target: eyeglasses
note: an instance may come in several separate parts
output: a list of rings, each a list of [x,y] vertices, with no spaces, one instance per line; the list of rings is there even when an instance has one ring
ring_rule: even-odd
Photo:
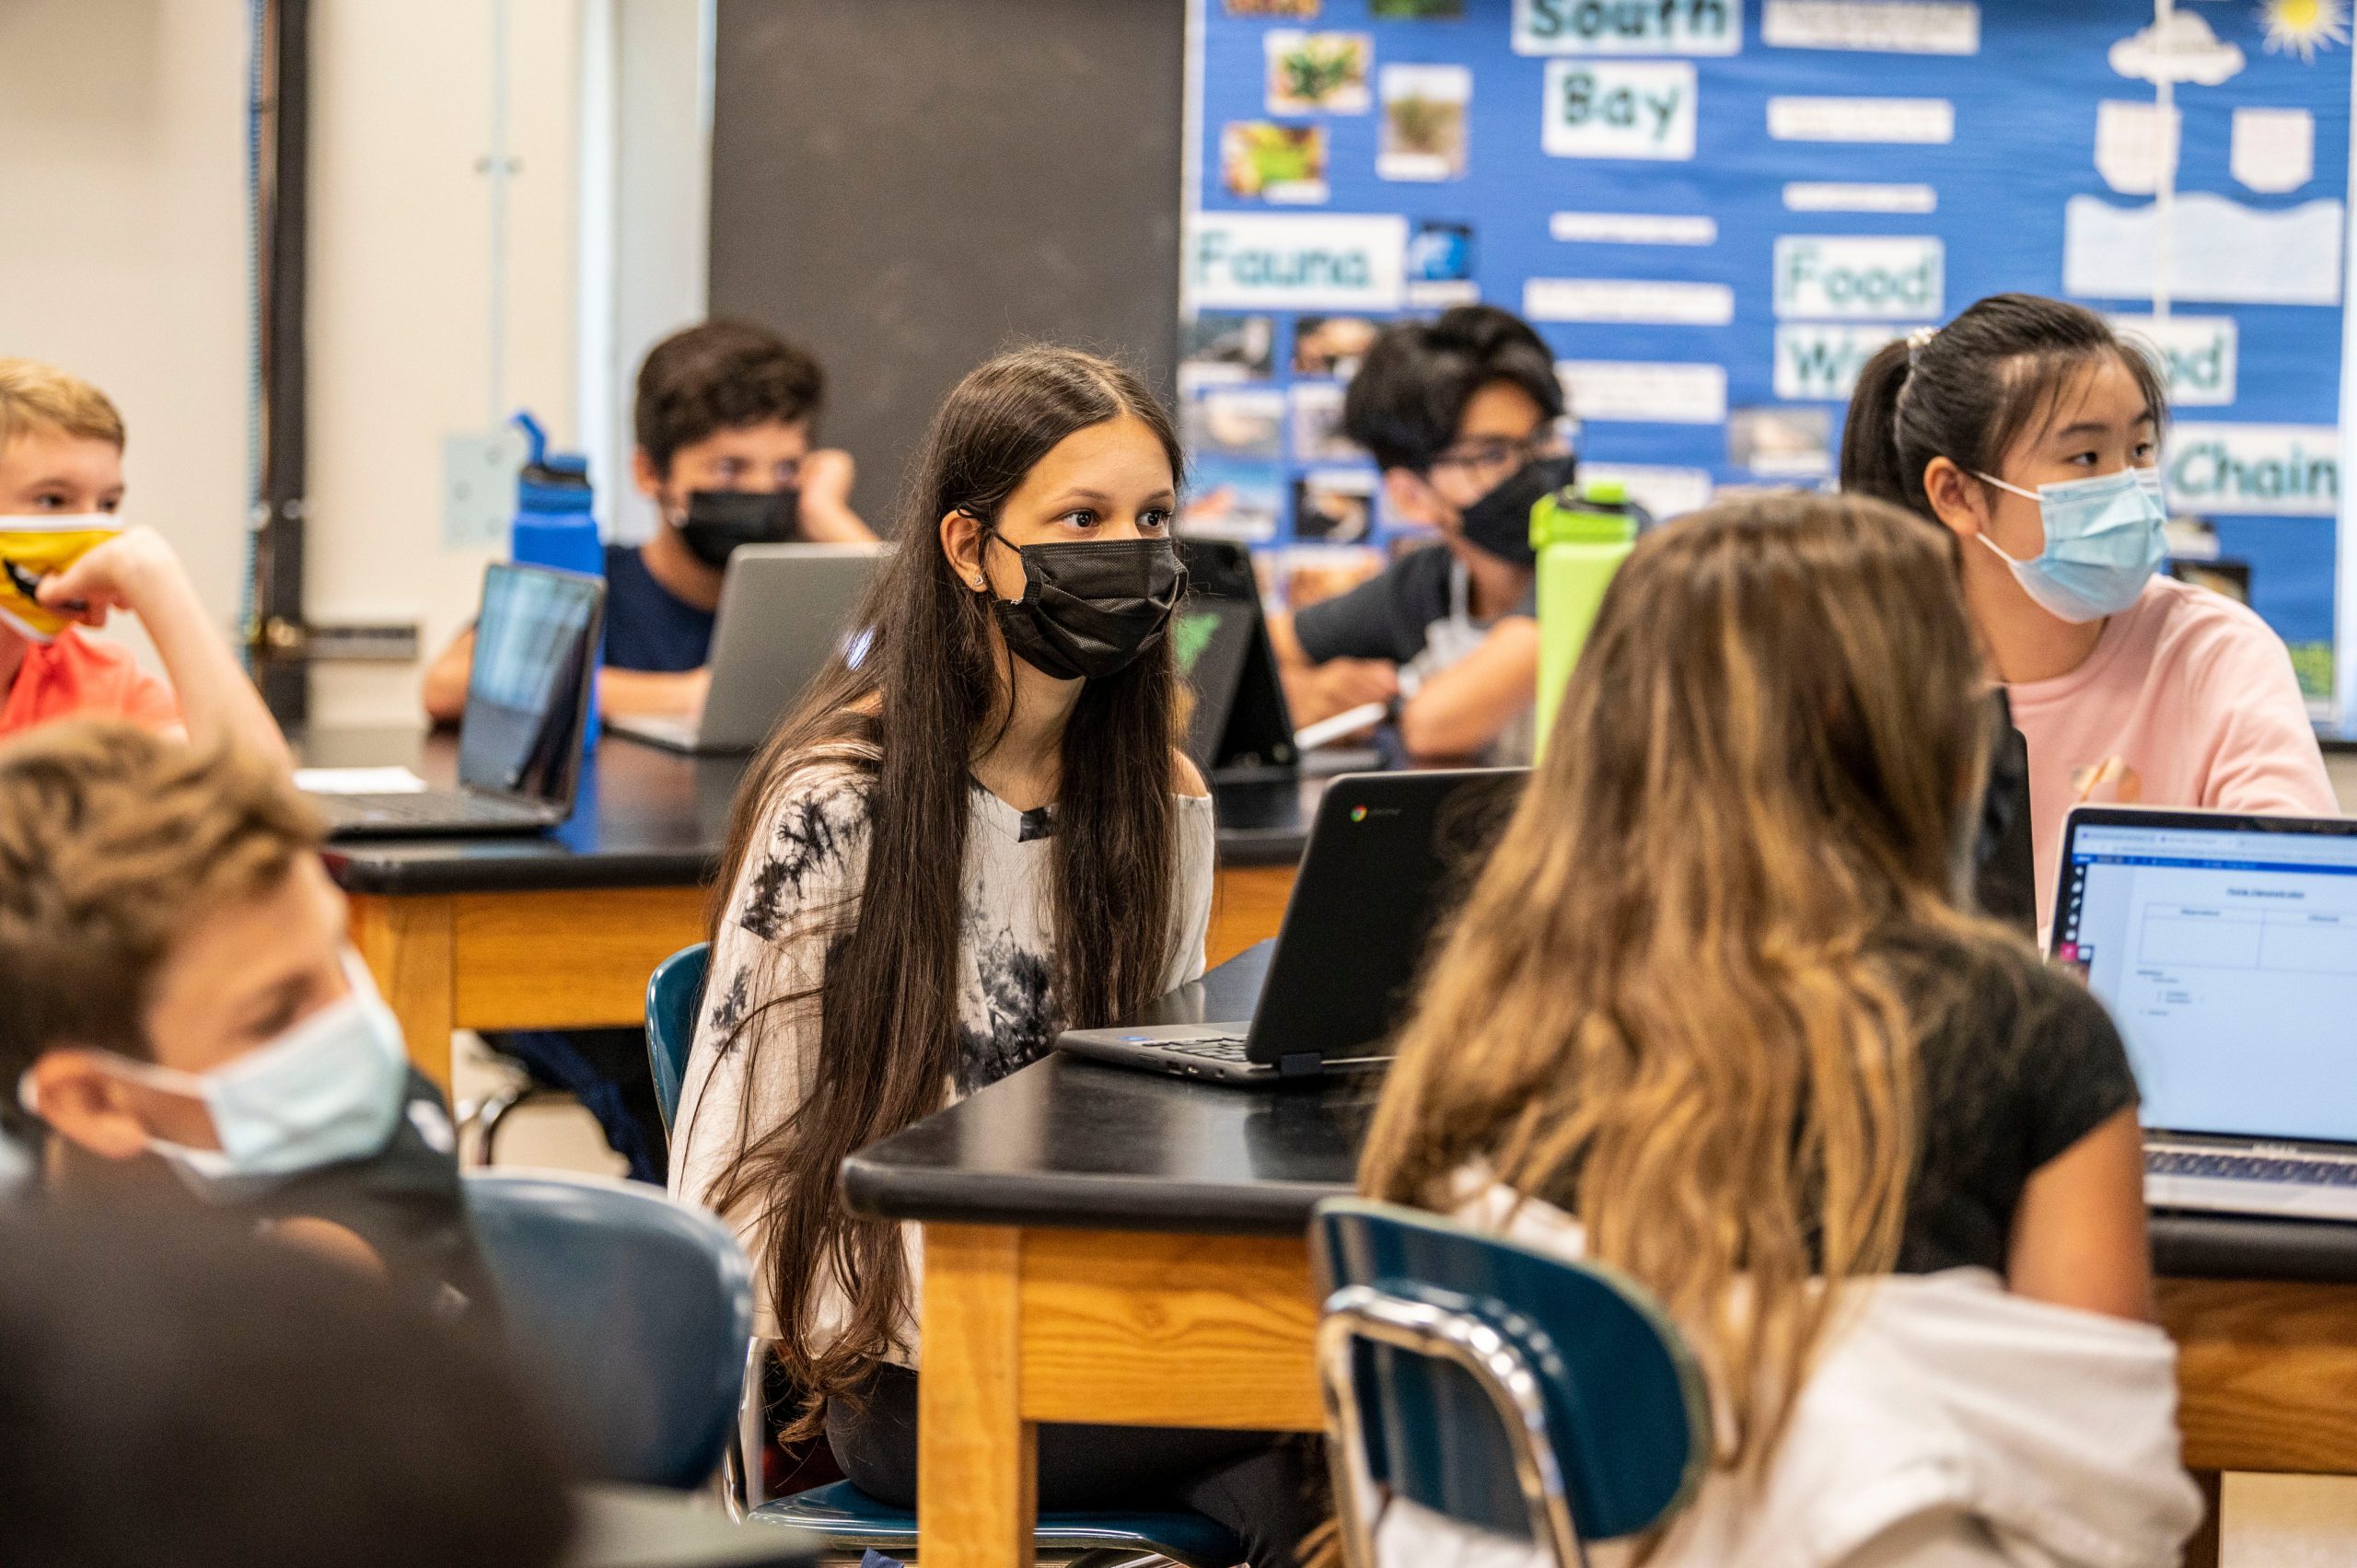
[[[1433,459],[1426,471],[1455,467],[1478,479],[1482,475],[1502,476],[1540,458],[1562,456],[1572,449],[1577,427],[1568,417],[1544,425],[1524,438],[1485,437],[1454,444]]]

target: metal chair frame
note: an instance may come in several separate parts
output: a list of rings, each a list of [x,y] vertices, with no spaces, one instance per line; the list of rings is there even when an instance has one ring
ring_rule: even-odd
[[[1421,1356],[1446,1361],[1463,1369],[1488,1397],[1506,1433],[1534,1539],[1549,1549],[1560,1568],[1586,1568],[1587,1561],[1556,1456],[1539,1380],[1521,1350],[1479,1314],[1360,1284],[1337,1290],[1326,1304],[1316,1340],[1317,1363],[1329,1426],[1341,1441],[1329,1444],[1329,1463],[1344,1554],[1352,1568],[1376,1568],[1372,1515],[1374,1483],[1364,1466],[1366,1426],[1357,1393],[1353,1350],[1360,1342],[1378,1343]]]

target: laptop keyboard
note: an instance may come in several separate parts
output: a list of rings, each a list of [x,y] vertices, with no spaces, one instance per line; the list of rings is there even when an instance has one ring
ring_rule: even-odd
[[[2223,1152],[2160,1146],[2146,1149],[2147,1174],[2274,1182],[2293,1182],[2336,1186],[2357,1186],[2357,1157]]]
[[[461,792],[413,792],[410,793],[317,796],[310,797],[336,825],[409,826],[422,827],[538,823],[545,814],[534,805]]]

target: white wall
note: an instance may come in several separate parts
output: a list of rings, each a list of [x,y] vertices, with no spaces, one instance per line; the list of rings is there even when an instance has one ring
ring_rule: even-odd
[[[0,0],[0,353],[51,359],[93,379],[122,404],[129,424],[129,510],[172,539],[226,633],[240,604],[247,490],[249,301],[245,194],[249,9],[244,0]],[[440,511],[442,436],[489,425],[489,198],[478,162],[490,147],[492,0],[314,0],[308,607],[314,621],[420,621],[429,655],[472,613],[484,552],[444,549]],[[566,445],[575,441],[580,0],[510,0],[510,149],[521,165],[509,184],[504,412],[529,405]],[[314,679],[314,716],[321,723],[417,723],[417,668],[322,665]],[[670,0],[692,21],[694,0]]]
[[[96,382],[121,406],[128,424],[126,514],[156,526],[176,545],[225,634],[239,606],[247,494],[247,343],[245,195],[247,8],[241,0],[7,0],[0,5],[0,354],[49,360]]]
[[[441,537],[441,444],[446,434],[483,430],[518,406],[535,410],[560,446],[576,440],[575,347],[580,0],[509,0],[509,151],[520,163],[507,192],[504,399],[490,404],[490,198],[479,163],[491,148],[493,8],[489,0],[315,0],[311,193],[310,450],[308,608],[314,621],[418,620],[428,658],[471,617],[488,551],[446,549]],[[326,725],[414,722],[419,669],[403,667],[328,664],[314,672],[314,719]]]

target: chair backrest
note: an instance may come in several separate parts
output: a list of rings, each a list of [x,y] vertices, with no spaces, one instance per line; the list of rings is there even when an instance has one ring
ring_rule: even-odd
[[[660,1112],[667,1133],[674,1121],[708,966],[710,943],[697,943],[667,958],[655,969],[646,992],[645,1026],[651,1070]]]
[[[1373,1562],[1364,1488],[1378,1488],[1461,1522],[1539,1545],[1565,1565],[1584,1562],[1579,1543],[1634,1535],[1665,1519],[1689,1498],[1708,1466],[1710,1424],[1703,1379],[1678,1332],[1642,1288],[1608,1272],[1485,1236],[1416,1211],[1351,1199],[1319,1204],[1311,1237],[1329,1293],[1318,1343],[1339,1510],[1354,1564]]]
[[[712,1215],[668,1198],[658,1188],[602,1179],[492,1170],[468,1173],[465,1185],[473,1225],[497,1286],[509,1340],[527,1368],[539,1377],[590,1480],[686,1489],[701,1485],[713,1475],[734,1427],[754,1326],[751,1266],[733,1235]]]

